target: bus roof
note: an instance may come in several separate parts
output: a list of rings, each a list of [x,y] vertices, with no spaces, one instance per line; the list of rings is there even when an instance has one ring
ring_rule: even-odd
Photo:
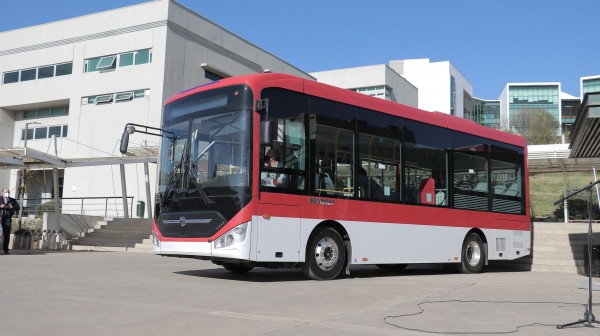
[[[165,105],[181,98],[199,92],[234,85],[245,84],[252,88],[254,92],[261,92],[264,88],[278,87],[348,104],[430,124],[463,132],[526,148],[527,143],[524,137],[478,125],[473,121],[440,112],[430,112],[393,102],[325,84],[291,75],[278,73],[260,73],[231,77],[189,89],[179,93],[166,101]]]

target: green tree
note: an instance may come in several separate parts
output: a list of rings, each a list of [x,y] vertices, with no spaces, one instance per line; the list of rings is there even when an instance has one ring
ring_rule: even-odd
[[[552,144],[560,143],[560,136],[558,133],[560,126],[559,121],[550,113],[547,110],[538,108],[532,108],[530,109],[525,109],[521,111],[522,119],[523,120],[521,128],[518,130],[520,134],[527,138],[529,145]]]

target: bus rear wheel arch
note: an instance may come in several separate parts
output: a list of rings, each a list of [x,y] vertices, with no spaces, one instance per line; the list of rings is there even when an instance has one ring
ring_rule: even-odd
[[[339,276],[345,266],[347,261],[346,254],[346,247],[342,238],[339,232],[331,227],[326,226],[317,227],[309,239],[307,245],[305,262],[302,265],[302,270],[307,277],[314,280],[332,280]]]

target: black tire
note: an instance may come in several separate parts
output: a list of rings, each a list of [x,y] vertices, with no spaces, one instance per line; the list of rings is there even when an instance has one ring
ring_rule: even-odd
[[[224,268],[231,272],[241,274],[246,273],[250,271],[255,267],[253,266],[248,264],[240,263],[229,263],[225,262],[221,264]]]
[[[376,264],[376,266],[382,270],[391,271],[401,271],[405,269],[408,265],[409,264]]]
[[[469,274],[480,273],[484,266],[486,258],[486,253],[484,245],[482,240],[480,236],[476,233],[470,233],[465,239],[463,243],[461,254],[460,272]]]
[[[314,280],[330,280],[334,279],[340,274],[344,267],[345,263],[346,253],[342,238],[337,231],[329,227],[325,227],[318,230],[312,237],[308,243],[306,254],[306,259],[302,266],[302,270],[307,277]]]

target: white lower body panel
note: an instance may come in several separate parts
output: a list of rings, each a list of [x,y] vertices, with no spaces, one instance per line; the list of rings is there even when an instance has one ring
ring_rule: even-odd
[[[377,223],[369,223],[349,221],[337,221],[346,229],[351,245],[351,264],[420,263],[443,263],[460,261],[463,241],[471,228],[424,225]],[[267,219],[260,216],[254,216],[248,228],[248,232],[245,240],[224,248],[215,249],[212,242],[160,242],[160,247],[154,246],[154,253],[165,255],[184,255],[234,259],[261,262],[304,262],[309,236],[324,219],[305,219],[289,217],[271,217]],[[531,236],[529,231],[481,229],[488,243],[487,256],[489,260],[509,260],[529,255]]]

